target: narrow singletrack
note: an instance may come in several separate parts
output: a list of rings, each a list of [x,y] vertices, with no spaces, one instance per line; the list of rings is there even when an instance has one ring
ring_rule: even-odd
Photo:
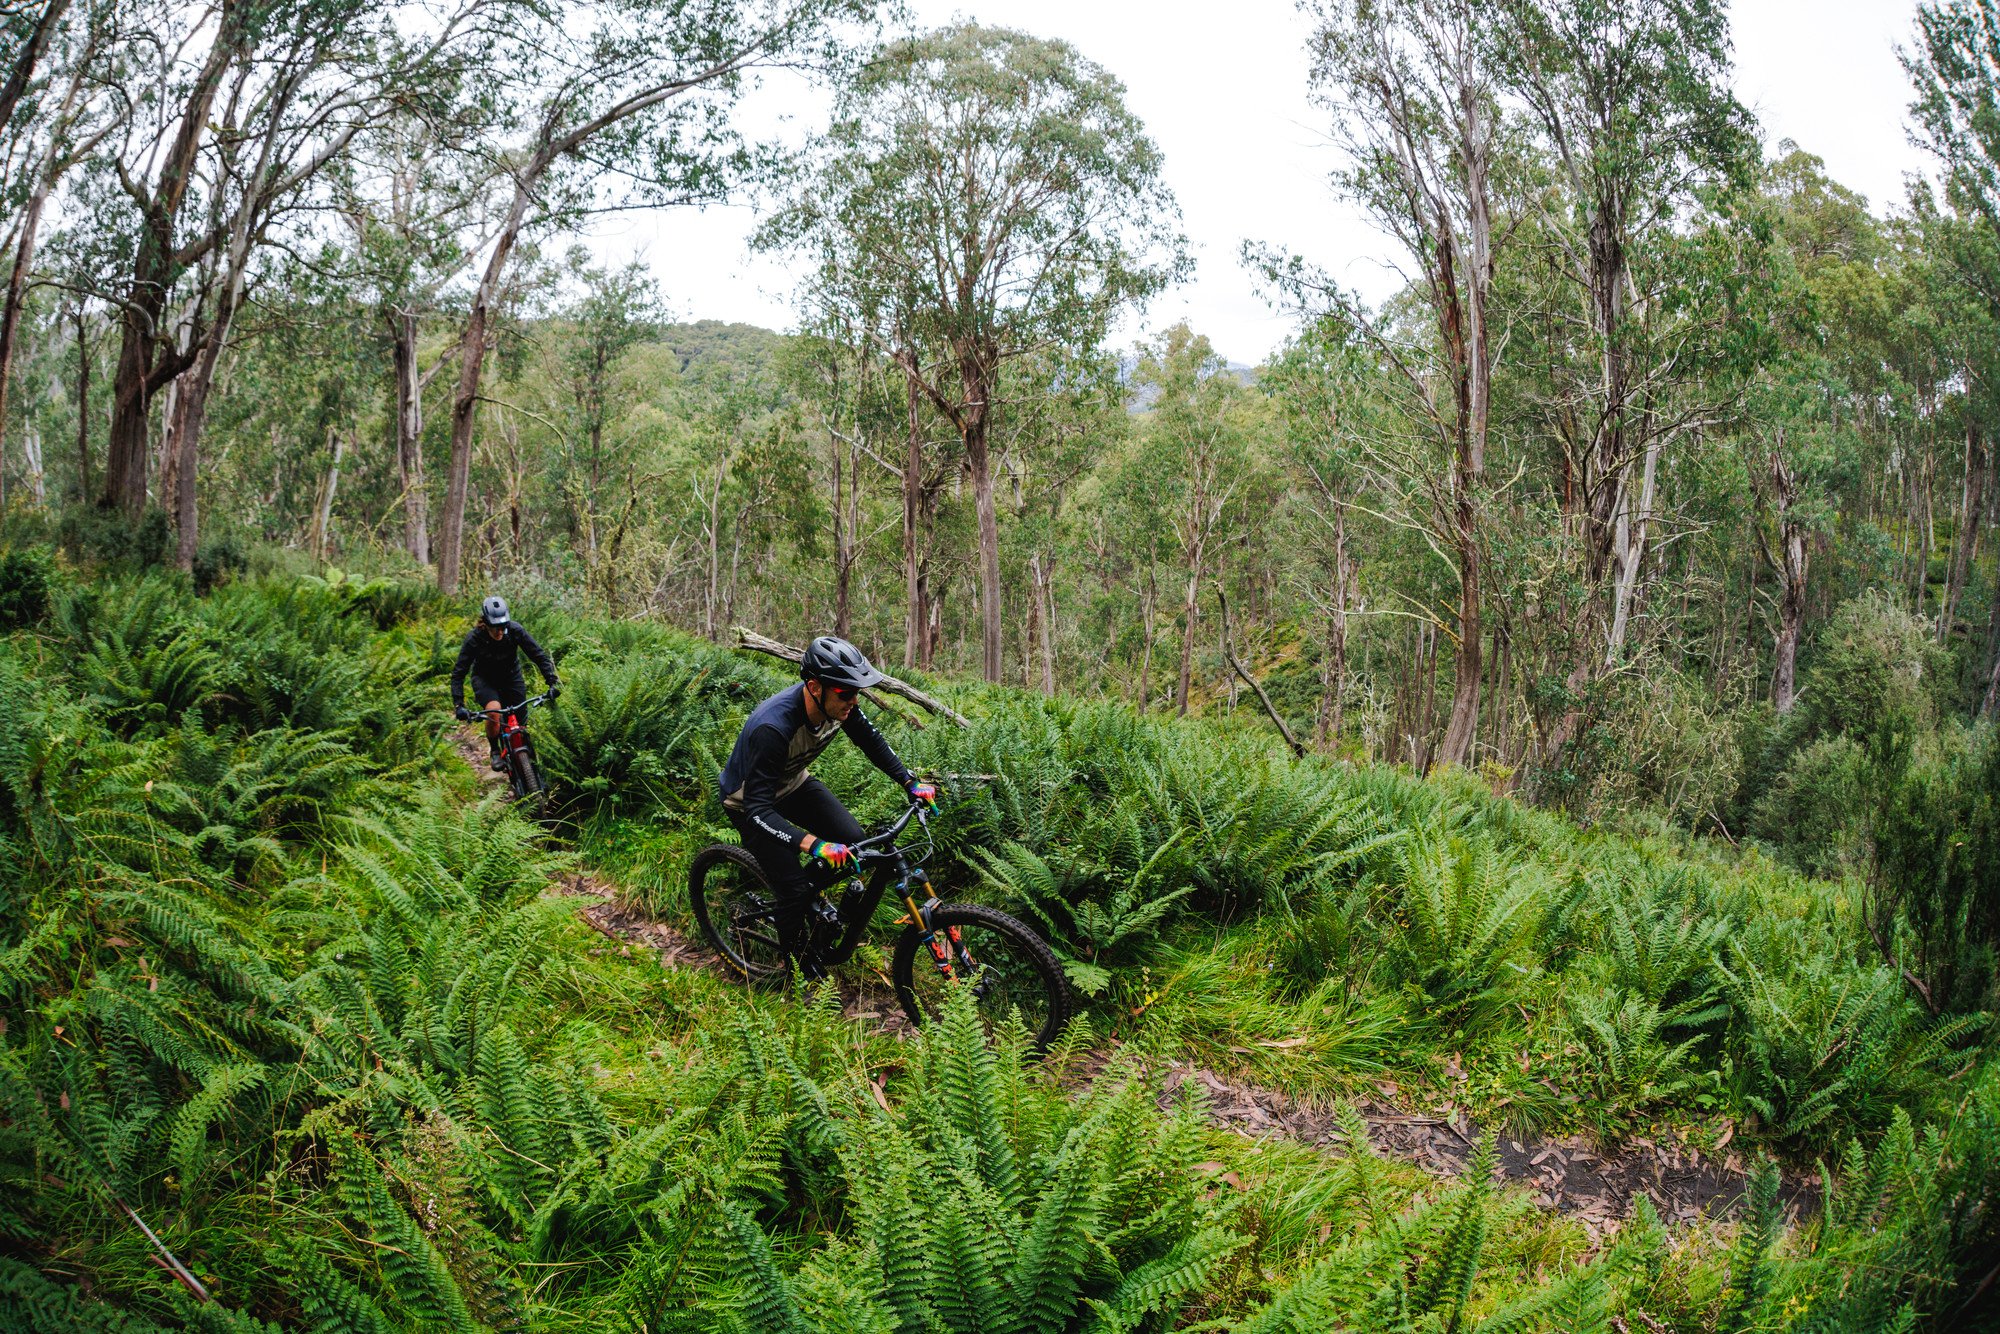
[[[1735,1216],[1746,1199],[1750,1166],[1726,1145],[1719,1154],[1684,1142],[1637,1137],[1607,1150],[1582,1136],[1544,1137],[1503,1133],[1498,1136],[1499,1179],[1526,1188],[1537,1207],[1575,1217],[1598,1239],[1629,1217],[1633,1198],[1645,1194],[1665,1223],[1672,1226]],[[1210,1122],[1251,1139],[1279,1137],[1331,1150],[1346,1148],[1348,1140],[1333,1103],[1319,1104],[1177,1061],[1169,1071],[1161,1101],[1167,1107],[1188,1084],[1201,1090]],[[1354,1100],[1375,1153],[1409,1162],[1443,1177],[1461,1177],[1483,1131],[1462,1114],[1452,1117],[1418,1115],[1371,1100]],[[1817,1210],[1818,1180],[1787,1170],[1779,1191],[1790,1222]]]
[[[1746,1199],[1750,1168],[1741,1152],[1704,1150],[1685,1142],[1636,1137],[1610,1149],[1581,1138],[1500,1134],[1498,1179],[1525,1189],[1538,1208],[1574,1218],[1597,1240],[1615,1230],[1643,1193],[1669,1227],[1734,1217]],[[1200,1092],[1210,1124],[1251,1140],[1281,1138],[1337,1154],[1349,1147],[1333,1101],[1312,1101],[1177,1060],[1166,1071],[1161,1106],[1171,1106],[1189,1085]],[[545,890],[545,898],[574,900],[579,918],[621,948],[649,950],[664,967],[726,973],[707,945],[629,903],[614,884],[584,868],[566,873]],[[1465,1117],[1426,1116],[1374,1100],[1356,1099],[1373,1151],[1451,1180],[1462,1176],[1482,1131]],[[879,988],[842,986],[845,1016],[887,1035],[907,1039],[915,1032],[885,983]],[[1807,1174],[1786,1170],[1780,1194],[1791,1222],[1818,1210],[1819,1182]],[[503,787],[506,779],[488,766],[483,738],[474,729],[460,729],[454,746],[486,787]],[[1109,1062],[1109,1048],[1080,1055],[1071,1073],[1085,1082]]]

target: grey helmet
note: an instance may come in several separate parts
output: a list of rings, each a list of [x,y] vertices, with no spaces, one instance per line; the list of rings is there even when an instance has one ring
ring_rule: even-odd
[[[813,640],[804,652],[801,664],[801,675],[804,680],[817,680],[837,688],[860,689],[876,685],[885,679],[884,674],[875,668],[861,652],[846,640],[832,636],[823,636]]]
[[[482,604],[482,620],[489,625],[506,625],[510,619],[509,609],[505,600],[497,595],[487,597]]]

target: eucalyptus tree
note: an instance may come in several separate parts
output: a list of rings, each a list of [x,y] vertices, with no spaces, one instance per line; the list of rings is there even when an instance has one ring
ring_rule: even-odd
[[[1313,96],[1333,117],[1335,133],[1349,160],[1334,180],[1393,239],[1411,266],[1409,285],[1428,327],[1390,324],[1301,261],[1250,251],[1265,272],[1300,301],[1334,309],[1363,334],[1402,383],[1403,410],[1427,449],[1400,450],[1393,466],[1422,494],[1431,536],[1440,551],[1449,553],[1457,590],[1451,633],[1456,640],[1452,705],[1436,757],[1457,764],[1470,758],[1480,705],[1484,586],[1482,518],[1495,367],[1505,343],[1495,302],[1497,265],[1510,233],[1506,202],[1509,143],[1496,67],[1494,15],[1472,0],[1317,0],[1307,8],[1317,20],[1310,47]]]
[[[70,8],[61,0],[50,0],[16,62],[22,92],[33,86],[32,76],[22,73],[54,43],[56,76],[47,80],[7,149],[5,178],[0,178],[0,201],[11,215],[11,227],[1,234],[12,257],[4,298],[0,300],[0,508],[5,502],[5,448],[10,377],[46,205],[65,174],[91,157],[116,126],[111,93],[116,71],[100,64],[105,50],[115,41],[119,8],[105,0],[93,0],[65,26],[59,21]]]
[[[587,265],[580,252],[572,256],[570,271],[579,289],[563,314],[570,333],[561,346],[559,366],[570,430],[559,466],[572,535],[581,539],[587,580],[595,574],[600,555],[605,517],[603,495],[608,469],[625,453],[616,437],[617,421],[635,394],[623,371],[630,351],[653,336],[665,316],[664,305],[647,270],[635,262],[615,271]]]
[[[1306,539],[1299,543],[1307,604],[1324,619],[1319,702],[1315,710],[1314,745],[1323,751],[1336,749],[1344,732],[1350,617],[1358,594],[1360,570],[1349,522],[1356,509],[1365,474],[1359,441],[1377,429],[1368,419],[1381,408],[1380,370],[1351,325],[1333,316],[1324,316],[1307,324],[1280,352],[1265,372],[1264,383],[1276,400],[1285,425],[1285,461],[1294,478],[1290,509],[1303,520]]]
[[[1081,355],[1042,354],[1017,360],[1006,378],[995,416],[994,452],[999,471],[1011,479],[1010,564],[1023,570],[1026,605],[1021,647],[1024,683],[1038,681],[1043,694],[1054,696],[1058,682],[1058,645],[1065,634],[1058,590],[1058,567],[1068,553],[1072,498],[1088,476],[1108,460],[1132,430],[1121,360],[1104,350],[1092,350]]]
[[[133,105],[119,143],[97,164],[105,183],[93,192],[121,274],[106,295],[119,313],[120,348],[116,365],[103,504],[136,520],[147,502],[151,411],[156,395],[175,386],[169,431],[182,564],[190,563],[194,550],[196,453],[210,389],[255,257],[282,233],[292,214],[317,202],[310,193],[359,132],[397,102],[415,99],[438,66],[468,57],[482,19],[503,0],[464,0],[440,14],[361,0],[227,0],[215,10],[160,9],[159,29],[132,42],[150,54],[154,66],[133,83]]]
[[[495,226],[458,342],[458,376],[452,399],[447,487],[438,551],[438,584],[445,593],[457,591],[474,430],[494,308],[516,249],[525,233],[594,209],[641,204],[663,205],[716,200],[761,165],[730,123],[730,111],[755,71],[781,62],[830,64],[844,55],[843,23],[867,18],[875,0],[579,0],[520,12],[516,25],[498,35],[487,89],[503,103],[514,141],[499,153],[511,182],[511,197]],[[614,179],[625,188],[607,196]]]
[[[856,576],[873,533],[864,478],[881,471],[920,499],[928,439],[907,411],[913,404],[899,364],[877,340],[879,324],[844,285],[810,281],[800,293],[806,302],[799,333],[780,356],[781,378],[819,439],[820,482],[827,488],[833,559],[832,622],[835,634],[851,638],[856,599]],[[920,601],[920,506],[905,504],[903,518],[905,591],[907,599]],[[906,666],[916,665],[917,644],[914,636],[906,636]]]
[[[1215,573],[1223,547],[1240,536],[1252,496],[1252,460],[1245,419],[1248,396],[1242,384],[1205,338],[1180,323],[1146,346],[1134,376],[1135,383],[1153,394],[1153,402],[1139,430],[1139,448],[1125,466],[1133,470],[1132,489],[1155,497],[1155,514],[1178,548],[1181,581],[1181,642],[1173,697],[1176,714],[1188,712],[1202,590]]]
[[[35,3],[0,8],[0,35],[4,35],[7,52],[4,76],[0,76],[0,136],[10,129],[16,110],[35,84],[37,72],[72,0],[39,0]]]
[[[1495,44],[1506,84],[1527,106],[1559,188],[1529,196],[1546,201],[1540,238],[1557,250],[1573,303],[1556,317],[1567,336],[1550,340],[1555,382],[1542,413],[1563,450],[1555,498],[1578,540],[1588,608],[1608,584],[1598,624],[1580,639],[1569,689],[1574,697],[1590,673],[1614,665],[1623,651],[1640,570],[1656,520],[1661,451],[1719,418],[1725,407],[1706,391],[1711,378],[1713,322],[1700,297],[1707,289],[1678,263],[1680,237],[1709,194],[1748,187],[1758,154],[1750,116],[1728,90],[1730,46],[1727,15],[1719,0],[1509,0],[1504,9],[1511,40]]]
[[[352,278],[366,294],[389,344],[392,373],[390,441],[400,487],[403,548],[420,567],[432,562],[429,483],[423,447],[425,391],[450,362],[455,343],[439,351],[428,368],[420,364],[420,340],[426,320],[438,316],[451,285],[474,260],[500,172],[483,151],[485,100],[476,94],[432,99],[430,106],[401,106],[359,135],[330,179],[334,209],[349,233],[348,260]]]
[[[1917,7],[1918,41],[1901,56],[1917,93],[1912,108],[1911,137],[1940,162],[1945,200],[1951,210],[1971,223],[1983,235],[1959,239],[1951,248],[1963,287],[1983,300],[1987,327],[2000,323],[2000,7],[1991,0],[1932,0]],[[1996,595],[1987,635],[1980,712],[1989,716],[2000,709],[2000,595]],[[1968,464],[1975,449],[1968,436]]]
[[[1120,314],[1148,300],[1187,269],[1176,204],[1162,179],[1160,154],[1128,107],[1118,80],[1065,44],[1009,30],[962,24],[887,44],[841,93],[832,126],[797,179],[789,203],[762,233],[767,246],[796,246],[888,298],[872,306],[891,325],[883,338],[902,356],[910,387],[951,424],[962,444],[976,509],[982,670],[994,682],[1004,675],[1000,549],[991,439],[1006,366],[1025,355],[1093,349]]]

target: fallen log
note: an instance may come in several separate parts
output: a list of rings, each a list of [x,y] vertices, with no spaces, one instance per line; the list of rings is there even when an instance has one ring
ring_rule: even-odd
[[[1263,687],[1249,672],[1236,656],[1229,644],[1229,616],[1226,598],[1221,583],[1217,581],[1216,590],[1223,621],[1222,643],[1226,658],[1239,677],[1253,690],[1265,711],[1297,758],[1304,759],[1307,751],[1276,709]]]
[[[873,693],[879,691],[903,698],[962,727],[971,727],[969,720],[933,696],[886,673],[884,679],[876,686],[862,693],[875,705],[895,711]],[[739,648],[765,654],[796,664],[803,660],[803,651],[739,625],[735,628]]]

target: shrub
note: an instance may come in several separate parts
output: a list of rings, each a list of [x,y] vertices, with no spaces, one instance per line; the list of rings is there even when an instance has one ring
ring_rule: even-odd
[[[120,511],[86,503],[66,508],[58,523],[58,543],[71,558],[81,564],[123,572],[142,572],[165,567],[172,542],[171,526],[164,509],[149,506],[136,526]]]
[[[1517,864],[1482,838],[1437,836],[1423,832],[1402,846],[1399,861],[1400,876],[1390,901],[1391,930],[1385,956],[1390,975],[1412,993],[1426,1012],[1467,1032],[1482,1026],[1502,1010],[1515,987],[1539,967],[1531,951],[1541,926],[1545,894],[1538,868]]]
[[[0,555],[0,633],[39,623],[47,615],[57,578],[57,570],[53,549],[42,545],[11,549]]]
[[[1892,969],[1858,965],[1850,958],[1810,947],[1796,930],[1774,929],[1734,939],[1719,970],[1723,993],[1731,1003],[1730,1046],[1737,1059],[1736,1092],[1741,1104],[1758,1114],[1775,1134],[1787,1139],[1826,1138],[1829,1131],[1875,1130],[1887,1124],[1898,1106],[1917,1103],[1946,1076],[1969,1065],[1974,1054],[1960,1049],[1985,1016],[1933,1023],[1908,994],[1903,980]]]
[[[248,557],[241,538],[232,531],[202,539],[193,557],[191,572],[196,592],[205,593],[241,574],[248,567]]]
[[[1925,983],[1931,1005],[1954,1013],[2000,1007],[2000,832],[2000,737],[1990,723],[1973,733],[1952,733],[1893,777],[1880,792],[1872,873],[1873,913],[1880,930],[1901,923],[1911,945],[1909,965]]]
[[[682,809],[703,804],[713,792],[717,758],[709,741],[718,721],[706,670],[671,659],[635,657],[620,661],[564,665],[564,690],[556,705],[541,714],[535,724],[536,749],[547,775],[559,785],[563,796],[587,808],[632,808],[654,804]]]
[[[1808,874],[1835,875],[1858,868],[1865,858],[1873,767],[1861,742],[1845,733],[1823,736],[1796,751],[1753,805],[1748,831],[1781,852]]]

